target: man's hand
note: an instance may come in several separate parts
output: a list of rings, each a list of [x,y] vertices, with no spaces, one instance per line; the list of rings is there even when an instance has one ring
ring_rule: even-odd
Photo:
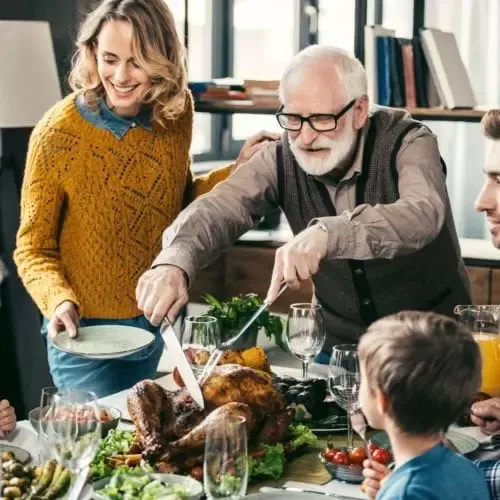
[[[240,152],[235,162],[235,168],[236,168],[247,161],[257,152],[270,142],[278,140],[281,136],[275,133],[265,131],[261,131],[247,139],[240,151]]]
[[[267,295],[267,300],[271,302],[275,300],[283,281],[286,282],[289,288],[296,289],[300,288],[300,281],[305,281],[318,271],[320,262],[325,256],[327,252],[327,246],[328,234],[317,225],[313,225],[299,233],[286,244],[279,248],[276,253],[271,283]]]
[[[386,466],[371,460],[365,460],[363,464],[363,475],[365,478],[362,485],[362,489],[368,496],[368,500],[374,500],[384,480],[392,471]]]
[[[187,281],[184,272],[180,268],[170,265],[163,265],[150,270],[144,273],[139,280],[136,290],[136,298],[139,309],[143,311],[145,316],[153,325],[158,326],[167,314],[170,321],[174,322],[182,307],[187,303],[189,298],[188,294]]]
[[[4,437],[8,433],[14,430],[16,426],[16,417],[14,409],[7,400],[2,400],[0,403],[0,437]]]
[[[471,408],[471,418],[472,422],[479,426],[482,432],[486,434],[491,434],[500,430],[500,398],[495,397],[490,399],[474,403]]]
[[[48,337],[52,339],[59,333],[66,330],[69,336],[73,338],[77,336],[77,328],[79,320],[76,305],[69,301],[64,301],[56,308],[52,317],[47,326]]]

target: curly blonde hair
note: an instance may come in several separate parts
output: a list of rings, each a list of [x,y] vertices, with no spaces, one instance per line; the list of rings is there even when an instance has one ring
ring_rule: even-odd
[[[98,73],[96,56],[97,38],[104,24],[109,21],[125,21],[130,23],[134,31],[133,48],[137,62],[150,75],[152,82],[151,88],[141,96],[141,102],[152,106],[154,120],[165,127],[168,120],[173,120],[182,115],[187,105],[187,95],[185,57],[185,51],[177,32],[173,15],[164,0],[104,0],[88,15],[80,27],[76,43],[77,48],[72,60],[72,68],[69,78],[69,84],[73,90],[82,92],[86,101],[91,107],[96,108],[98,99],[105,95],[105,90]]]

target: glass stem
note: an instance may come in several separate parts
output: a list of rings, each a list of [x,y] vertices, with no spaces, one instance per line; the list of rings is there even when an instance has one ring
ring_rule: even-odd
[[[304,381],[308,379],[308,362],[304,361],[302,361],[302,367],[303,379]]]
[[[349,411],[347,414],[347,445],[349,449],[353,448],[353,431],[350,416]]]

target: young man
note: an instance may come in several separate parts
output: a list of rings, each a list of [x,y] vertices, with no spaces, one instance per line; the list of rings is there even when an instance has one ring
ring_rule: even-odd
[[[465,500],[486,500],[490,497],[484,476],[474,464],[442,444],[442,437],[458,414],[463,412],[480,386],[481,364],[479,349],[471,334],[460,327],[454,320],[437,314],[412,311],[399,313],[382,319],[372,324],[361,338],[358,351],[361,371],[360,405],[371,427],[386,431],[391,441],[396,467],[383,484],[377,495],[377,500],[440,500],[444,499]]]

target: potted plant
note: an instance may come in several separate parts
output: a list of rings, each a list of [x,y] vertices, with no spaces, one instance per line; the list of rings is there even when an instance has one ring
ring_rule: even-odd
[[[220,301],[209,294],[205,294],[202,299],[211,307],[204,315],[214,316],[218,319],[222,342],[227,340],[236,335],[262,304],[263,300],[256,294],[249,294],[233,297],[228,301]],[[283,330],[283,324],[281,318],[265,310],[260,315],[251,326],[245,335],[234,345],[234,349],[246,349],[256,345],[259,331],[263,328],[266,335],[269,339],[274,338],[275,344],[284,349],[282,336]]]

